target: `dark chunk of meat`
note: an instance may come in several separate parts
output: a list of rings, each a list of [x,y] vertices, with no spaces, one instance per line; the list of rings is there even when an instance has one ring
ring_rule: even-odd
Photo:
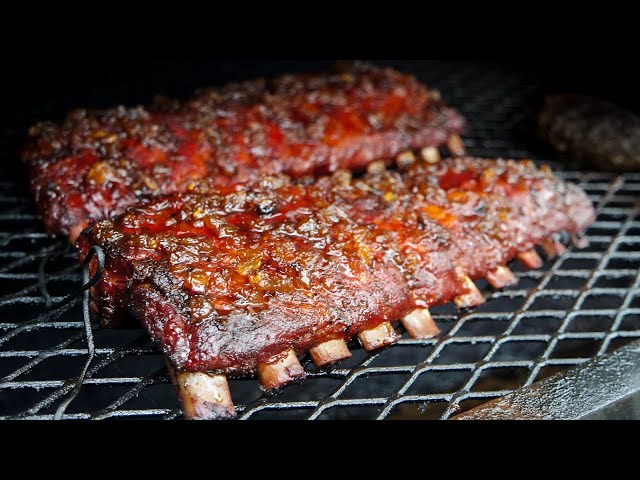
[[[583,162],[587,165],[601,170],[625,172],[632,171],[640,171],[640,117],[631,111],[611,103],[583,95],[571,94],[547,96],[538,118],[539,134],[542,140],[550,144],[559,155],[567,159]]]

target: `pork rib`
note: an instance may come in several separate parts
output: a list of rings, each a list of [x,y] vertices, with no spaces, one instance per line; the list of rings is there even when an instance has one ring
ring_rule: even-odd
[[[31,142],[22,150],[22,158],[30,168],[31,187],[48,232],[52,234],[69,234],[72,241],[89,224],[121,213],[143,195],[181,192],[194,180],[209,178],[213,186],[221,187],[254,181],[264,175],[285,173],[293,177],[333,172],[340,168],[359,169],[376,159],[390,160],[407,149],[436,147],[447,143],[459,153],[462,147],[458,135],[464,124],[463,117],[443,103],[438,92],[428,89],[412,77],[393,70],[357,64],[322,75],[287,75],[271,81],[260,80],[199,91],[188,101],[181,103],[162,99],[147,108],[117,108],[97,112],[78,110],[69,114],[61,124],[43,122],[30,129]]]
[[[312,182],[295,182],[285,176],[271,176],[233,192],[222,194],[213,184],[201,183],[186,192],[143,200],[115,219],[101,221],[85,231],[77,242],[83,256],[93,244],[103,247],[107,260],[101,281],[92,290],[92,309],[107,325],[124,322],[132,311],[161,346],[181,379],[183,404],[188,415],[199,417],[233,411],[228,389],[216,389],[221,404],[199,403],[197,392],[221,383],[225,375],[257,374],[265,388],[273,388],[305,375],[296,357],[308,350],[318,366],[349,356],[346,341],[357,335],[367,351],[395,342],[398,337],[390,323],[399,319],[413,336],[433,336],[438,332],[427,307],[452,301],[461,307],[472,307],[484,299],[471,280],[486,276],[495,287],[506,286],[515,280],[505,263],[519,255],[529,267],[536,264],[534,247],[562,232],[578,235],[595,219],[592,204],[582,189],[556,179],[547,168],[537,169],[532,162],[459,158],[432,165],[420,162],[407,165],[403,172],[374,167],[361,179],[344,170]]]

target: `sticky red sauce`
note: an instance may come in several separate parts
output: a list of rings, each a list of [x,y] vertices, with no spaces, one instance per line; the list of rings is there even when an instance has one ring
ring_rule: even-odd
[[[586,194],[525,163],[471,159],[447,160],[433,166],[417,163],[404,173],[386,171],[355,179],[339,174],[308,185],[297,185],[285,176],[269,177],[251,186],[223,195],[203,184],[186,193],[147,199],[112,221],[102,221],[81,235],[78,244],[84,254],[92,244],[100,244],[108,255],[105,275],[92,292],[94,309],[108,323],[115,323],[133,311],[180,369],[245,373],[254,371],[258,363],[290,347],[300,352],[330,338],[350,338],[362,329],[398,319],[415,308],[445,303],[468,291],[457,270],[477,279],[557,231],[579,232],[593,220],[593,209]],[[545,204],[536,205],[537,192],[544,192]],[[441,178],[459,179],[443,189]],[[477,187],[467,190],[458,187],[472,184]]]
[[[70,113],[61,125],[47,122],[32,127],[30,143],[23,149],[22,158],[30,166],[32,187],[50,233],[68,233],[74,226],[102,219],[122,212],[141,197],[182,191],[194,180],[208,179],[219,188],[254,182],[265,174],[286,173],[295,177],[333,171],[339,168],[361,169],[374,160],[392,158],[406,149],[442,144],[450,134],[460,132],[464,122],[458,113],[448,108],[424,86],[411,77],[392,70],[383,70],[372,67],[358,67],[341,74],[287,76],[268,82],[249,82],[216,90],[203,90],[184,103],[164,102],[144,108],[116,108],[100,112],[77,111]],[[101,163],[104,181],[87,184],[87,164]],[[112,191],[117,191],[108,205],[92,201],[93,197],[103,199]]]

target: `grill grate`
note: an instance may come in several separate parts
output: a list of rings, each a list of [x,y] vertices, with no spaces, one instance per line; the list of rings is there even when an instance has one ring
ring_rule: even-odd
[[[319,418],[445,418],[598,356],[640,337],[640,174],[623,175],[563,169],[562,165],[553,165],[560,176],[585,188],[597,207],[597,222],[586,232],[591,246],[580,251],[572,247],[559,259],[547,261],[541,270],[526,271],[515,263],[510,266],[520,279],[518,287],[493,293],[483,280],[477,283],[488,297],[487,303],[472,311],[460,314],[451,304],[431,309],[443,333],[438,339],[413,340],[403,331],[400,343],[369,356],[355,341],[350,344],[354,357],[329,370],[317,370],[309,360],[303,361],[309,376],[303,384],[285,387],[278,395],[264,395],[255,379],[231,380],[230,387],[240,418]],[[7,175],[0,177],[0,379],[0,418],[52,418],[59,403],[72,389],[86,359],[80,298],[81,272],[73,251],[61,240],[45,236],[22,177],[16,180]],[[440,62],[418,68],[415,64],[397,65],[442,90],[444,96],[468,117],[470,128],[464,140],[471,155],[543,159],[546,155],[529,136],[532,100],[541,92],[535,78],[500,67]],[[105,330],[95,327],[96,356],[80,393],[67,410],[64,418],[178,418],[181,414],[161,356],[142,329]],[[0,147],[4,162],[18,161],[5,140]],[[47,307],[41,276],[45,279],[52,306]]]

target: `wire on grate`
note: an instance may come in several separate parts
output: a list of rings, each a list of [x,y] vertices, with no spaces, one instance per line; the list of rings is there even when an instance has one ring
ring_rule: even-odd
[[[582,251],[570,247],[565,255],[529,272],[514,263],[511,267],[520,280],[515,288],[493,293],[483,281],[478,282],[488,301],[473,311],[460,313],[450,304],[431,310],[443,333],[439,338],[426,340],[410,339],[404,331],[398,344],[370,356],[355,341],[350,344],[353,356],[334,368],[319,370],[307,359],[303,362],[309,378],[301,384],[288,386],[276,395],[263,394],[256,379],[233,379],[229,384],[240,418],[392,418],[445,418],[612,350],[640,336],[640,174],[620,175],[563,169],[562,165],[552,164],[558,175],[585,188],[597,207],[597,222],[585,233],[591,245]],[[51,418],[70,391],[87,358],[80,300],[64,303],[66,296],[81,291],[81,271],[75,253],[66,247],[66,241],[51,239],[44,233],[22,179],[0,178],[0,402],[0,418]],[[446,62],[419,69],[415,64],[398,65],[440,89],[445,97],[468,117],[470,127],[464,139],[470,153],[478,156],[544,159],[529,138],[532,96],[538,91],[534,79],[492,68]],[[162,356],[142,329],[110,330],[94,327],[95,357],[76,399],[69,406],[63,418],[176,418],[181,416]],[[46,283],[52,306],[47,307],[38,271],[46,257]],[[14,153],[2,151],[5,161],[16,161]]]
[[[99,281],[103,271],[105,258],[103,249],[100,246],[94,245],[89,250],[82,263],[82,278],[83,282],[81,287],[82,301],[82,312],[85,331],[85,336],[87,344],[87,360],[78,378],[74,383],[74,387],[69,395],[58,407],[54,415],[55,420],[61,419],[69,405],[77,396],[82,386],[87,374],[88,370],[95,355],[95,347],[90,316],[90,289]],[[51,300],[46,285],[43,281],[43,269],[39,269],[39,279],[45,299],[47,308],[51,306]],[[90,267],[91,261],[95,258],[97,264],[96,271],[92,277],[90,274]],[[42,267],[45,262],[39,263]]]

